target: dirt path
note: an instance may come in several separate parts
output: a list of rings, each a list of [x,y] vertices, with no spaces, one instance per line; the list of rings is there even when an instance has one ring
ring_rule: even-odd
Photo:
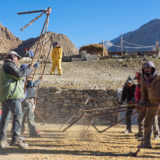
[[[48,64],[45,72],[43,85],[49,85],[53,86],[53,84],[57,86],[60,85],[68,86],[73,87],[87,89],[97,89],[116,88],[120,86],[124,83],[128,76],[129,75],[134,75],[136,70],[132,69],[128,69],[123,67],[119,67],[115,65],[116,66],[112,67],[107,63],[109,62],[103,63],[99,61],[95,62],[64,62],[62,63],[63,75],[61,76],[57,75],[56,71],[54,75],[49,75],[50,69],[51,64]]]

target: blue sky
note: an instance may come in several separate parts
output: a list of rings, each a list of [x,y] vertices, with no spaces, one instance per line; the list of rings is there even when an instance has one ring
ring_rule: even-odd
[[[117,37],[122,33],[126,33],[130,31],[136,30],[137,28],[153,19],[160,19],[160,0],[1,0],[0,5],[0,20],[1,24],[9,29],[14,35],[23,40],[39,36],[45,19],[45,16],[38,20],[29,27],[22,31],[20,31],[21,26],[22,27],[39,14],[18,15],[15,13],[19,12],[37,10],[45,9],[49,7],[53,8],[50,17],[48,31],[64,34],[69,37],[76,47],[80,47],[87,44],[98,43],[103,40],[111,40]]]

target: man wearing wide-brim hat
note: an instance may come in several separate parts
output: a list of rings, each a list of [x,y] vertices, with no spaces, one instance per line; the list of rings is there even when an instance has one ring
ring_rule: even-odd
[[[12,137],[11,144],[9,145],[16,146],[17,146],[21,148],[25,148],[29,145],[22,141],[22,139],[20,136],[21,125],[22,117],[22,112],[21,103],[20,99],[24,97],[24,81],[25,77],[29,75],[33,70],[33,67],[31,66],[25,69],[21,69],[17,66],[17,62],[22,58],[18,53],[14,51],[10,51],[7,55],[6,59],[5,59],[0,71],[0,102],[2,102],[2,116],[0,124],[0,148],[4,148],[8,147],[8,144],[6,134],[6,130],[8,123],[10,115],[10,111],[13,115],[12,130]]]

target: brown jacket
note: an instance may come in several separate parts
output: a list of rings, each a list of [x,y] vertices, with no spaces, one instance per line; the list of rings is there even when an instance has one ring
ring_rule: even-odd
[[[146,79],[142,78],[141,83],[141,99],[140,103],[145,104],[143,105],[147,105],[148,102],[152,104],[156,104],[160,103],[160,76],[156,74],[154,78],[151,83],[147,85],[145,80]]]

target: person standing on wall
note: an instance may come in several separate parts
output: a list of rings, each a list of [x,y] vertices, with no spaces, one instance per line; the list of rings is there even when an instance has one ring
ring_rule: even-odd
[[[52,65],[50,73],[50,75],[53,75],[55,71],[55,70],[57,66],[58,72],[59,73],[57,74],[62,75],[62,69],[61,65],[62,61],[62,49],[59,42],[55,42],[57,43],[53,43],[53,47],[51,55],[52,59]]]

